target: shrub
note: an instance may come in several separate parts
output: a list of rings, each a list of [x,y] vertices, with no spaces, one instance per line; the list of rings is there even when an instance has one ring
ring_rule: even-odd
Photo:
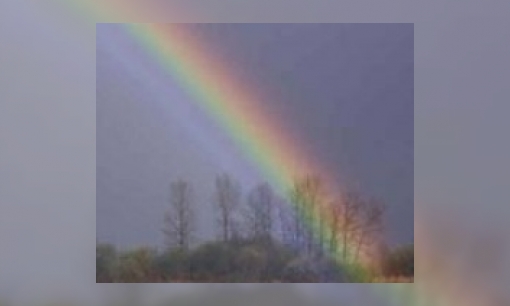
[[[413,277],[414,275],[414,245],[400,247],[389,253],[383,261],[383,272],[385,276],[390,277],[398,276]]]

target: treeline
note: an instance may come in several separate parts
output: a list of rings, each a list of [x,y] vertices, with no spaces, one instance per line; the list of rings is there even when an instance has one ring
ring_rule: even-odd
[[[228,282],[315,282],[324,281],[341,282],[346,281],[339,266],[331,262],[306,262],[289,249],[274,241],[261,241],[240,239],[227,242],[218,241],[205,243],[191,250],[173,249],[158,253],[155,249],[143,248],[125,252],[118,252],[110,245],[98,245],[96,253],[96,282],[198,282],[202,283],[211,282],[215,283]]]
[[[170,188],[170,206],[163,219],[163,233],[165,237],[165,250],[160,252],[155,249],[145,248],[122,252],[107,244],[98,245],[96,251],[96,282],[356,282],[389,276],[401,276],[412,277],[414,273],[414,251],[411,246],[391,253],[385,248],[383,230],[384,204],[351,191],[339,192],[340,196],[333,197],[327,193],[320,179],[314,176],[306,176],[296,180],[285,199],[277,197],[268,184],[260,184],[243,197],[239,183],[224,173],[217,177],[211,203],[217,223],[217,240],[198,245],[197,227],[198,219],[195,193],[191,184],[183,179],[172,182]],[[352,268],[363,264],[364,274]]]

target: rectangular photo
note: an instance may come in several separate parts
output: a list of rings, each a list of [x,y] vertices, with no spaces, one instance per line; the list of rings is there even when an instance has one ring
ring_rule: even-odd
[[[414,25],[409,24],[96,24],[96,283],[377,283],[414,282]]]

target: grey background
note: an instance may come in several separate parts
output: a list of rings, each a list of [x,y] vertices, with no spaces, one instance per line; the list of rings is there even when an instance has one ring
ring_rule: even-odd
[[[421,227],[431,241],[447,236],[454,238],[439,245],[435,252],[440,261],[456,263],[457,274],[464,273],[463,282],[477,284],[476,288],[502,301],[509,283],[508,236],[509,150],[508,140],[509,54],[507,13],[510,9],[508,1],[422,1],[418,3],[406,1],[321,1],[307,1],[277,1],[239,2],[202,1],[172,2],[176,7],[189,10],[179,18],[215,22],[243,21],[346,22],[415,22],[415,229]],[[65,297],[84,303],[96,301],[105,289],[94,284],[95,206],[95,23],[51,2],[7,0],[0,3],[0,185],[0,295],[20,303]],[[174,9],[166,15],[160,8],[152,19],[145,11],[136,20],[119,12],[107,21],[172,21]],[[423,239],[416,238],[418,277],[423,282],[432,281],[420,268],[428,259]],[[361,298],[370,286],[340,285],[333,290],[342,295]],[[487,250],[478,256],[494,255],[488,267],[473,264],[469,259],[476,249]],[[164,295],[172,288],[176,290],[183,287],[156,286],[150,288]],[[153,2],[145,2],[149,9]],[[484,241],[494,242],[487,246]]]

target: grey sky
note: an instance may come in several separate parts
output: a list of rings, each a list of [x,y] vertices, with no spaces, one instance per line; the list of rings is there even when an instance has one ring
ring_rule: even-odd
[[[382,200],[388,207],[387,229],[391,243],[408,243],[414,240],[413,185],[413,75],[413,24],[371,24],[363,25],[341,24],[318,25],[308,24],[203,24],[189,26],[190,33],[207,48],[226,62],[243,82],[261,92],[267,98],[257,101],[266,109],[277,114],[306,150],[349,184],[359,188],[366,194]],[[167,204],[169,182],[181,176],[194,183],[203,222],[202,234],[215,232],[210,201],[214,175],[225,170],[217,160],[178,124],[171,124],[180,119],[171,116],[181,108],[171,105],[181,103],[196,104],[170,79],[165,79],[166,93],[160,97],[136,69],[123,68],[139,58],[120,63],[118,50],[109,52],[111,39],[101,39],[113,25],[98,25],[97,86],[97,239],[123,245],[144,244],[161,244],[161,216]],[[202,130],[203,136],[215,141],[221,131]],[[234,153],[226,163],[239,163],[239,156]]]

